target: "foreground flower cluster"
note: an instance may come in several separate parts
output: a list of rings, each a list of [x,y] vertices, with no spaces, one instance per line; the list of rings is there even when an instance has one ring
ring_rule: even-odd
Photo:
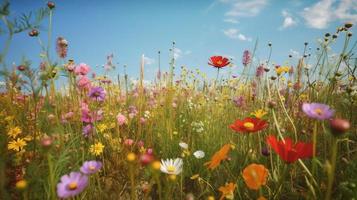
[[[57,62],[51,60],[47,50],[40,53],[42,61],[37,71],[26,60],[4,73],[5,84],[1,87],[0,104],[3,109],[0,113],[0,151],[2,161],[0,165],[0,194],[6,199],[96,199],[244,199],[350,199],[356,196],[357,166],[355,161],[357,157],[356,137],[357,83],[350,52],[344,51],[338,61],[326,57],[328,46],[337,39],[325,35],[316,56],[322,58],[317,60],[312,70],[307,55],[286,61],[283,66],[268,61],[258,62],[251,50],[244,50],[241,63],[221,55],[208,56],[208,67],[217,68],[217,77],[210,79],[203,72],[182,66],[179,76],[174,74],[174,64],[169,65],[171,73],[158,71],[158,75],[149,85],[144,82],[144,60],[140,69],[141,75],[138,81],[131,81],[126,73],[126,66],[119,69],[123,76],[118,76],[118,80],[109,78],[109,74],[114,73],[114,54],[108,55],[103,69],[70,59],[70,43],[61,35],[56,41]],[[336,35],[344,34],[348,42],[352,35],[350,22],[338,28]],[[31,39],[42,36],[39,31],[31,26],[29,32]],[[53,2],[48,2],[45,11],[53,14],[56,7]],[[64,86],[56,80],[60,76],[66,77],[68,83]],[[323,60],[328,58],[334,67],[328,66]],[[233,64],[238,65],[242,72],[234,71]],[[222,73],[225,69],[234,73]],[[272,52],[272,43],[267,48]],[[347,64],[340,68],[342,61]],[[303,47],[308,50],[306,42]]]

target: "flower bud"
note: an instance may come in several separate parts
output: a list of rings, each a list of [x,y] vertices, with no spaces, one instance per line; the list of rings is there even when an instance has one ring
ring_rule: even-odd
[[[51,9],[55,8],[55,3],[51,1],[50,0],[47,4],[48,8]]]
[[[20,65],[16,67],[18,68],[17,69],[20,71],[25,71],[27,67],[24,65]]]
[[[276,107],[277,103],[275,101],[271,100],[268,102],[268,107],[271,108],[272,108]]]
[[[39,34],[38,30],[34,29],[33,29],[28,33],[30,37],[37,37]]]
[[[347,22],[347,24],[346,22],[344,26],[346,26],[344,27],[348,29],[352,27],[354,25],[350,22]]]
[[[336,118],[330,121],[330,126],[332,133],[332,134],[336,136],[341,135],[348,131],[350,128],[350,122],[348,120]]]

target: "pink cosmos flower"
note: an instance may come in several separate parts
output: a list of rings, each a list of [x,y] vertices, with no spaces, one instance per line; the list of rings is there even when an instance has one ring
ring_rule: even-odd
[[[81,89],[87,89],[91,88],[91,83],[89,78],[85,76],[81,76],[77,83],[77,86]]]
[[[117,117],[118,125],[121,126],[128,123],[126,122],[128,121],[125,115],[124,115],[120,113],[117,115]]]
[[[80,64],[76,66],[75,70],[75,74],[78,75],[84,75],[88,74],[89,70],[90,72],[90,68],[87,64],[83,63],[80,63]]]

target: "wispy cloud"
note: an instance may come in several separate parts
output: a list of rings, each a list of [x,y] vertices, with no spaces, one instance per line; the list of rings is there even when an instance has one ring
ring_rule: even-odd
[[[263,8],[267,5],[268,1],[269,0],[252,0],[248,1],[244,0],[235,0],[233,1],[224,1],[222,2],[230,4],[231,7],[230,10],[225,13],[226,16],[230,16],[237,17],[235,16],[252,17],[258,15]]]
[[[227,18],[223,20],[225,22],[234,24],[238,24],[240,22],[238,20],[231,18]]]
[[[252,41],[252,38],[246,36],[242,34],[239,34],[238,37],[239,40],[246,41],[250,41],[248,42]]]
[[[279,29],[280,30],[295,26],[297,25],[297,19],[294,18],[291,13],[290,14],[287,10],[283,10],[282,13],[282,17],[283,15],[284,19],[283,23]]]
[[[336,21],[348,21],[357,22],[357,1],[353,0],[343,0],[339,1],[331,0],[321,0],[309,7],[304,8],[303,13],[302,11],[302,16],[305,20],[305,22],[309,27],[319,29],[324,29],[328,27],[331,22]]]
[[[239,30],[234,28],[230,28],[230,29],[223,30],[223,33],[228,37],[232,39],[238,39],[242,41],[252,41],[252,38],[246,36],[241,33],[239,33]]]
[[[144,56],[143,60],[144,58],[144,64],[147,65],[151,65],[155,63],[155,59]]]
[[[301,56],[299,52],[293,49],[289,49],[291,50],[289,51],[292,56],[296,58],[299,58]]]
[[[223,30],[223,33],[228,37],[232,39],[237,39],[239,38],[238,29],[231,28],[229,29]]]

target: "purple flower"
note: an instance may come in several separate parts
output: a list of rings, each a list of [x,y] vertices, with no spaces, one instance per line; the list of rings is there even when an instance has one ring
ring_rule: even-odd
[[[302,109],[306,115],[307,115],[311,118],[322,120],[328,119],[332,117],[334,113],[334,110],[330,109],[331,108],[327,105],[318,103],[305,103],[302,105]]]
[[[101,169],[102,165],[103,164],[99,161],[92,160],[90,161],[85,161],[80,169],[80,170],[82,173],[87,175],[95,173]]]
[[[92,87],[89,92],[88,96],[93,100],[97,101],[102,102],[105,100],[106,93],[104,89],[101,87]]]
[[[87,124],[89,125],[84,126],[82,130],[82,135],[83,133],[84,137],[88,137],[91,133],[93,129],[93,128],[92,124]]]
[[[242,63],[245,67],[249,64],[251,63],[251,53],[247,50],[246,50],[243,52]]]
[[[84,190],[88,184],[88,178],[87,176],[82,174],[79,172],[71,172],[69,175],[67,174],[61,177],[60,183],[57,184],[57,194],[59,198],[67,198],[76,196]]]
[[[239,96],[241,97],[235,97],[233,100],[234,104],[238,107],[244,107],[245,105],[245,100],[243,96]]]

